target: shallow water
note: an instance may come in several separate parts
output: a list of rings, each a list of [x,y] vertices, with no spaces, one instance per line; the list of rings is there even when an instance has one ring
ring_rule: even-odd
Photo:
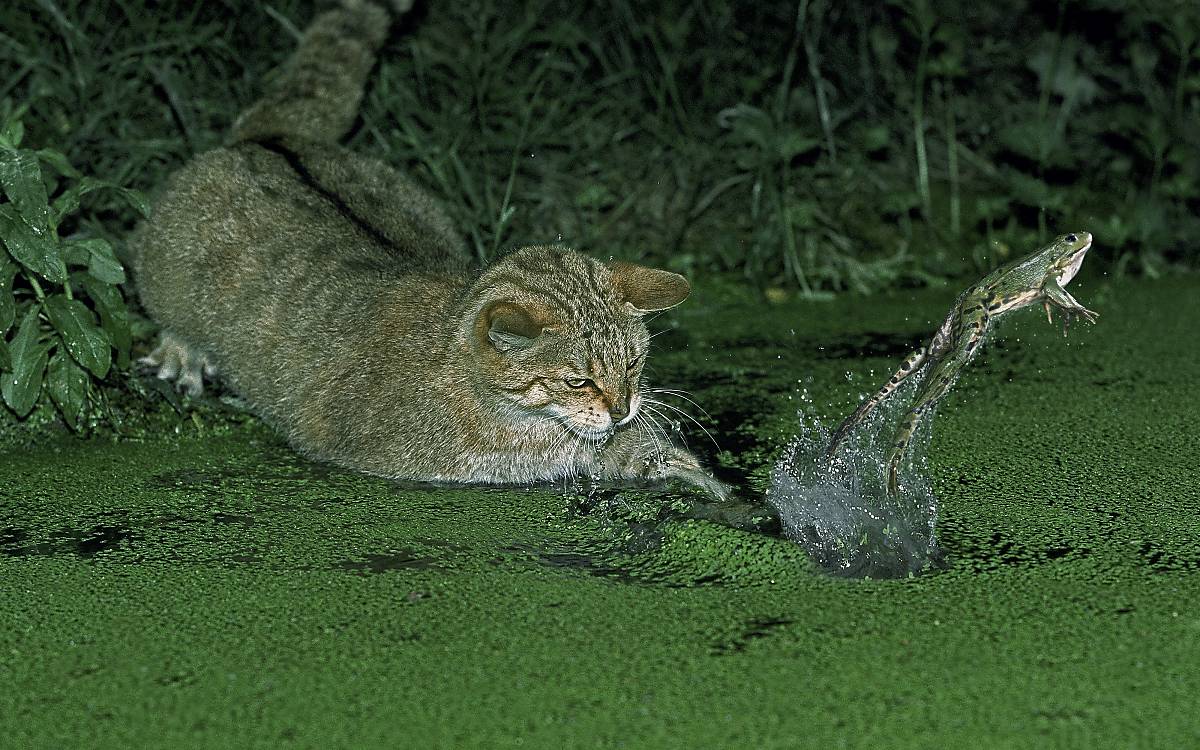
[[[1194,747],[1198,729],[1189,708],[1200,690],[1200,527],[1200,405],[1188,395],[1200,376],[1198,283],[1182,280],[1083,286],[1077,296],[1105,317],[1065,339],[1033,311],[1001,329],[939,409],[922,469],[938,498],[937,543],[947,556],[941,573],[894,580],[843,580],[818,572],[803,547],[783,536],[763,500],[774,468],[797,433],[821,442],[811,423],[834,424],[889,375],[902,348],[921,341],[952,299],[953,289],[783,305],[698,299],[674,313],[682,335],[651,355],[656,384],[690,389],[719,449],[692,425],[683,428],[693,448],[739,488],[738,500],[716,504],[676,486],[538,489],[408,487],[307,462],[254,422],[219,429],[185,420],[178,431],[137,440],[62,439],[0,447],[0,712],[4,747],[795,747],[956,747],[988,741],[1006,747]],[[822,357],[818,348],[840,340],[863,357]]]

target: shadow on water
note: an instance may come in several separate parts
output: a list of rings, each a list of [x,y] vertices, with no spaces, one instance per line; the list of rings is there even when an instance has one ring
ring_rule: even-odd
[[[346,560],[335,564],[333,569],[359,573],[383,573],[388,571],[412,569],[423,570],[437,569],[441,567],[439,559],[435,557],[424,555],[414,550],[392,550],[385,554],[365,554],[362,560]]]
[[[0,554],[11,557],[73,555],[85,559],[91,559],[102,553],[117,548],[134,537],[133,531],[128,528],[106,524],[99,524],[82,530],[63,530],[52,533],[46,541],[36,542],[29,542],[30,534],[21,528],[11,527],[0,530]]]

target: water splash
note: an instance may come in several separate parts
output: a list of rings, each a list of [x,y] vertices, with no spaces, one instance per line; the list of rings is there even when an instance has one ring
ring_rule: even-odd
[[[891,445],[891,430],[898,412],[902,411],[917,383],[911,383],[879,409],[847,438],[833,457],[825,457],[832,431],[802,413],[800,431],[773,470],[767,501],[778,511],[785,534],[805,548],[811,559],[829,574],[841,577],[900,578],[943,567],[943,556],[935,537],[938,504],[928,475],[926,458],[932,418],[926,419],[916,433],[908,459],[901,465],[899,494],[890,496],[886,484],[886,464]]]

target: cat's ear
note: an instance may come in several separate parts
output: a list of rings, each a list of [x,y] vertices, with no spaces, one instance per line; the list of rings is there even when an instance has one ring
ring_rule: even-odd
[[[618,261],[610,265],[613,276],[613,284],[625,300],[632,313],[638,315],[670,308],[682,303],[690,293],[690,286],[687,280],[681,275],[671,272]]]
[[[482,311],[479,322],[479,330],[496,349],[502,352],[528,347],[548,327],[544,311],[535,306],[508,300],[492,302]]]

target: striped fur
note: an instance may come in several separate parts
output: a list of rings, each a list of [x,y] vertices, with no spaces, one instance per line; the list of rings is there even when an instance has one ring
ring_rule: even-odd
[[[725,489],[642,411],[641,373],[650,339],[642,316],[684,301],[689,284],[679,275],[624,263],[602,263],[565,247],[524,247],[479,270],[460,236],[436,200],[392,168],[334,143],[351,124],[388,17],[383,9],[365,2],[349,2],[318,17],[263,98],[237,120],[228,146],[199,156],[170,179],[150,218],[134,235],[136,280],[143,305],[164,329],[163,344],[147,361],[193,391],[214,370],[254,410],[306,455],[381,476],[421,480],[523,483],[575,476],[680,478],[720,495]]]

